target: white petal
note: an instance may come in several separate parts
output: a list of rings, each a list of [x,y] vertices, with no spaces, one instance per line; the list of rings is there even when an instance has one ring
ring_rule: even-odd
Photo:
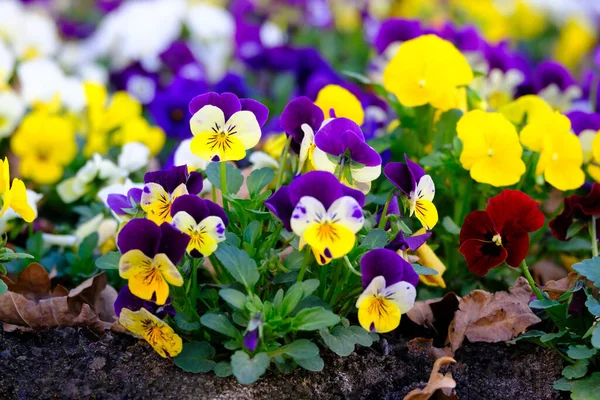
[[[317,170],[326,171],[333,173],[335,172],[337,165],[338,164],[334,163],[329,159],[328,154],[321,150],[316,146],[313,153],[313,162]]]
[[[260,151],[253,151],[249,158],[249,161],[252,165],[252,170],[259,169],[265,167],[269,167],[276,170],[279,168],[279,162],[271,157],[267,153]]]
[[[417,186],[415,195],[415,199],[424,199],[429,201],[433,201],[435,193],[435,185],[430,175],[424,175],[419,181]]]
[[[304,133],[304,136],[300,147],[299,158],[298,173],[301,172],[308,157],[309,152],[311,148],[314,144],[314,133],[312,128],[307,124],[302,124],[301,128]]]
[[[325,218],[327,214],[327,212],[321,202],[310,196],[303,196],[297,204],[292,214],[291,223],[291,227],[293,231],[297,236],[301,237],[309,225]]]
[[[172,225],[176,227],[180,231],[188,234],[196,229],[196,222],[192,216],[188,213],[184,211],[178,211],[173,217],[172,221]]]
[[[351,172],[353,180],[360,182],[372,182],[380,176],[381,172],[381,164],[376,166],[370,166],[372,167],[363,166],[359,168],[353,167],[351,168]]]
[[[385,289],[386,297],[390,298],[399,308],[401,313],[403,314],[409,311],[413,306],[415,301],[416,295],[416,291],[415,287],[411,284],[405,281],[401,281]]]
[[[261,130],[255,115],[249,111],[240,111],[233,114],[229,119],[225,125],[224,130],[225,133],[231,132],[231,133],[235,132],[234,137],[238,138],[243,144],[245,149],[249,149],[255,146],[260,141],[261,135]]]
[[[194,135],[205,133],[216,132],[212,129],[221,130],[225,124],[224,115],[220,108],[210,105],[206,105],[195,113],[190,120],[190,127],[193,134]]]
[[[177,166],[186,165],[190,168],[197,170],[205,170],[209,162],[205,160],[192,153],[190,146],[192,139],[186,139],[180,143],[175,152],[174,157],[174,165]]]
[[[358,309],[362,302],[366,299],[377,295],[385,290],[386,284],[384,276],[377,276],[371,281],[367,287],[363,292],[358,298],[355,305]]]
[[[201,221],[198,225],[199,230],[206,230],[207,234],[218,243],[222,242],[226,239],[225,230],[225,226],[221,218],[216,216],[209,216]]]
[[[345,196],[338,199],[332,204],[327,212],[328,217],[331,221],[339,223],[349,229],[354,233],[358,232],[362,227],[364,223],[364,215],[361,207],[353,197]]]

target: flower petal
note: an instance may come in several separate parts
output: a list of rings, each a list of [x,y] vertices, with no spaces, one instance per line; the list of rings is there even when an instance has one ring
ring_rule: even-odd
[[[438,214],[436,206],[430,201],[423,199],[419,199],[414,203],[414,207],[416,217],[427,230],[431,230],[438,222]]]
[[[158,225],[166,221],[167,222],[171,221],[170,209],[171,207],[171,197],[169,193],[167,193],[163,187],[156,183],[147,183],[144,188],[141,200],[141,207],[148,215],[148,219],[154,222]]]
[[[152,258],[157,252],[161,238],[161,231],[160,227],[150,220],[143,218],[138,218],[127,222],[123,228],[119,231],[117,242],[120,252],[124,254],[131,250],[137,249],[142,251],[147,256]]]
[[[260,141],[261,135],[261,129],[256,117],[251,111],[239,111],[232,115],[227,121],[224,128],[224,132],[234,135],[243,145],[245,149],[253,148]]]
[[[327,212],[324,207],[323,204],[313,197],[309,196],[304,196],[298,202],[295,207],[291,217],[291,227],[293,231],[297,236],[302,237],[306,229],[311,225],[326,218]]]
[[[348,196],[344,196],[336,200],[327,211],[328,216],[332,222],[338,223],[346,227],[355,234],[364,226],[364,217],[362,208],[354,198]]]
[[[360,261],[361,267],[363,289],[367,287],[378,275],[384,277],[386,283],[390,286],[402,281],[405,281],[416,287],[419,280],[418,275],[410,264],[394,251],[387,249],[373,249],[365,254]]]
[[[397,305],[392,301],[384,298],[374,297],[369,297],[363,301],[358,309],[358,316],[359,322],[364,329],[370,332],[386,333],[396,329],[399,325],[401,317],[401,313]]]
[[[143,308],[135,312],[128,309],[123,309],[119,318],[119,323],[130,331],[143,337],[154,349],[161,357],[173,357],[179,354],[182,350],[182,339],[174,331],[170,326]]]
[[[393,301],[396,305],[402,314],[407,313],[414,305],[416,297],[416,289],[412,284],[402,281],[387,287],[385,290],[386,297]]]

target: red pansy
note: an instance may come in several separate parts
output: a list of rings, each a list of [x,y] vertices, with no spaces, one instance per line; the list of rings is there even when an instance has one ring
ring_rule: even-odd
[[[587,195],[581,196],[576,194],[564,199],[564,208],[561,214],[554,218],[549,224],[552,235],[558,239],[564,241],[569,240],[567,237],[568,230],[575,220],[583,222],[589,222],[593,216],[600,216],[600,184],[594,183],[591,190]]]
[[[544,215],[538,208],[539,204],[522,192],[514,190],[506,190],[489,200],[485,211],[474,211],[466,217],[460,232],[460,253],[465,257],[469,270],[478,275],[484,276],[493,268],[505,262],[512,267],[518,267],[524,259],[529,249],[529,232],[533,232],[541,228],[544,224]]]

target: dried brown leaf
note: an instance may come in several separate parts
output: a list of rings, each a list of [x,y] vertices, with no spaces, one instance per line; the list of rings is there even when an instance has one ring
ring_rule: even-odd
[[[492,343],[506,341],[516,337],[528,327],[541,321],[528,306],[532,295],[532,291],[524,277],[519,277],[513,287],[507,292],[498,292],[493,294],[477,289],[461,299],[458,311],[449,327],[447,343],[451,345],[451,350],[456,351],[462,344],[465,337],[471,342],[487,342]]]
[[[99,298],[101,293],[107,285],[107,278],[104,272],[103,272],[86,280],[68,293],[68,305],[72,313],[77,314],[80,312],[83,304],[87,304],[94,307]]]
[[[443,391],[446,396],[451,395],[453,390],[456,386],[456,384],[450,372],[444,374],[438,373],[441,367],[447,364],[456,363],[454,359],[450,357],[439,357],[434,364],[430,377],[426,386],[422,389],[415,389],[407,394],[404,398],[404,400],[428,400],[439,390]]]
[[[565,277],[561,279],[548,281],[542,289],[549,296],[550,300],[555,300],[559,298],[563,294],[569,290],[573,288],[578,279],[578,274],[575,272],[571,272]]]
[[[29,299],[35,300],[44,298],[51,297],[51,286],[49,274],[44,267],[37,263],[32,263],[19,273],[16,282],[13,282],[6,277],[0,277],[6,284],[9,291],[20,294]]]
[[[117,317],[114,310],[114,304],[118,296],[118,292],[111,286],[106,286],[99,296],[95,304],[94,309],[98,315],[101,321],[112,323],[117,320]]]

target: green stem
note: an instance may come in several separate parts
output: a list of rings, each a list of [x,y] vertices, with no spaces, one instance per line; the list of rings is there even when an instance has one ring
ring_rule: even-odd
[[[325,296],[326,302],[327,300],[331,306],[332,302],[335,292],[338,287],[343,286],[343,282],[340,282],[339,279],[341,272],[344,267],[342,262],[337,262],[333,270],[332,278],[331,279],[332,285],[329,286],[326,292]]]
[[[340,157],[339,166],[339,170],[337,176],[338,180],[341,181],[343,177],[344,169],[344,163],[345,165],[344,158],[344,154]]]
[[[228,211],[228,204],[226,199],[227,191],[227,179],[226,175],[227,171],[227,166],[226,162],[221,162],[220,165],[220,177],[221,183],[222,203],[223,207],[226,212]]]
[[[279,169],[277,177],[276,185],[276,189],[279,189],[281,187],[283,179],[285,169],[285,165],[290,146],[291,144],[292,138],[290,135],[287,140],[282,153],[279,160]]]
[[[537,286],[530,272],[526,262],[524,259],[521,264],[521,268],[524,276],[527,280],[532,289],[536,296],[539,300],[543,300],[545,298],[543,294]]]
[[[592,112],[596,112],[596,106],[598,95],[598,87],[600,83],[600,74],[596,73],[594,77],[592,83],[590,90],[590,96],[589,100],[591,104],[591,106]]]
[[[394,190],[391,190],[387,198],[385,203],[380,221],[378,225],[378,229],[386,230],[385,229],[386,223],[388,218],[387,214],[389,209],[390,203],[394,195]]]
[[[200,263],[200,259],[195,257],[192,261],[192,272],[191,281],[192,279],[191,296],[192,302],[195,306],[195,303],[197,298],[198,278],[197,280],[198,272],[198,268]]]
[[[304,248],[304,256],[300,270],[298,274],[296,282],[301,282],[303,279],[310,261],[311,256],[311,252],[309,247]]]
[[[358,276],[362,277],[362,274],[356,270],[346,255],[345,257],[344,255],[344,260],[346,265],[352,273]]]
[[[592,217],[592,218],[589,230],[590,235],[592,244],[592,253],[594,257],[598,256],[599,252],[598,248],[598,244],[596,232],[596,226],[597,222],[596,221],[596,217]]]
[[[216,187],[215,185],[211,185],[211,190],[212,200],[215,204],[216,202]]]

